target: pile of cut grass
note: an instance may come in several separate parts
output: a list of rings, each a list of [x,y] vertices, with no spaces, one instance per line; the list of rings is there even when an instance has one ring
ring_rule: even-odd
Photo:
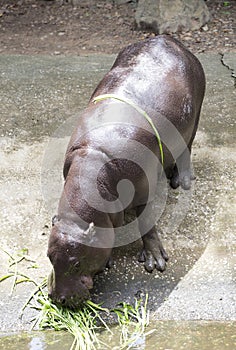
[[[153,331],[144,333],[149,323],[149,312],[147,308],[148,296],[146,295],[145,301],[135,299],[134,306],[125,302],[118,304],[116,308],[110,310],[89,300],[84,303],[83,307],[75,310],[69,309],[53,303],[48,297],[46,289],[47,282],[45,278],[41,284],[37,283],[34,279],[18,271],[18,264],[23,260],[34,262],[25,255],[15,257],[7,253],[10,259],[9,265],[10,269],[8,273],[0,279],[1,282],[13,276],[13,284],[11,291],[12,293],[19,283],[28,282],[33,283],[36,287],[23,307],[21,316],[27,307],[37,310],[37,316],[32,321],[32,325],[31,330],[38,328],[42,330],[47,329],[51,329],[57,331],[68,331],[73,337],[73,341],[70,350],[85,350],[110,349],[109,345],[101,341],[100,333],[105,330],[112,335],[113,333],[105,319],[104,315],[107,316],[112,314],[116,316],[120,332],[119,349],[130,349],[140,337],[148,335]]]
[[[84,303],[83,307],[76,310],[69,309],[55,304],[49,299],[45,290],[46,282],[44,284],[33,293],[23,308],[27,307],[31,307],[39,311],[38,315],[33,324],[32,329],[39,327],[39,329],[53,329],[56,331],[68,331],[73,337],[73,342],[70,350],[110,349],[109,345],[101,341],[100,336],[101,332],[105,330],[112,335],[113,333],[105,319],[104,315],[107,316],[111,314],[116,315],[120,333],[119,342],[119,350],[124,349],[128,349],[132,347],[140,337],[149,335],[152,331],[144,333],[149,323],[149,312],[147,306],[148,299],[147,295],[144,303],[140,300],[135,299],[134,305],[122,301],[116,308],[110,310],[89,300]]]
[[[106,313],[110,310],[101,307],[101,306],[90,301],[85,302],[82,308],[80,308],[73,310],[53,303],[48,297],[46,290],[46,279],[36,290],[35,290],[22,308],[22,314],[26,308],[29,307],[38,311],[38,315],[32,321],[32,330],[38,328],[42,330],[47,329],[51,329],[57,331],[68,331],[73,337],[73,341],[70,350],[85,350],[101,348],[106,349],[106,344],[102,343],[99,338],[99,332],[106,329],[107,331],[112,332],[101,316],[101,313]]]

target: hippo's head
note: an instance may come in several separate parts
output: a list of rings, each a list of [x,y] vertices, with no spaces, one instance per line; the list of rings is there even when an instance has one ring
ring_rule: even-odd
[[[89,290],[93,288],[93,276],[104,269],[109,259],[111,252],[111,248],[103,248],[102,245],[90,244],[96,241],[96,231],[93,224],[87,225],[87,228],[81,229],[78,224],[68,220],[54,217],[52,229],[49,240],[48,251],[48,256],[53,266],[53,270],[48,279],[48,287],[49,297],[55,302],[59,303],[64,306],[75,308],[90,297]]]

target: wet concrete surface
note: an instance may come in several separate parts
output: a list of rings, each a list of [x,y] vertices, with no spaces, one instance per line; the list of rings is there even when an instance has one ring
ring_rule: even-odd
[[[1,136],[13,138],[17,138],[17,141],[29,143],[45,139],[45,136],[51,136],[55,131],[65,120],[81,110],[85,107],[92,92],[97,83],[102,77],[110,66],[113,61],[115,56],[101,56],[75,57],[71,58],[65,57],[58,58],[47,56],[38,56],[30,57],[22,55],[14,56],[9,56],[1,55],[0,60],[1,74],[0,72],[1,106]]]
[[[152,322],[151,327],[154,333],[147,337],[139,338],[136,344],[132,349],[141,350],[147,349],[150,350],[183,350],[187,349],[196,350],[202,349],[207,350],[231,350],[235,349],[236,339],[236,323],[229,322],[225,323],[217,322],[198,322],[194,321],[188,322],[159,321],[157,322]],[[54,332],[46,331],[40,332],[22,333],[18,335],[5,335],[0,340],[0,350],[6,350],[24,349],[33,350],[45,350],[70,349],[72,338],[71,336],[62,332]],[[105,344],[109,344],[109,349],[117,349],[117,344],[119,344],[119,334],[114,327],[112,336],[104,332],[101,337],[101,341],[105,341]]]
[[[115,249],[113,268],[96,277],[93,299],[97,301],[104,301],[106,306],[113,306],[121,300],[132,301],[134,297],[149,293],[149,306],[153,312],[153,318],[160,320],[214,320],[229,321],[236,320],[235,269],[236,240],[235,233],[235,166],[236,162],[235,141],[235,113],[236,107],[234,70],[235,52],[224,55],[202,54],[198,56],[204,67],[207,79],[207,90],[202,112],[200,124],[192,154],[194,168],[197,178],[188,194],[178,190],[170,190],[166,208],[158,224],[164,244],[170,256],[166,272],[148,274],[137,260],[141,242],[122,248]],[[48,274],[51,268],[46,255],[47,243],[51,222],[51,217],[55,212],[62,185],[62,168],[63,156],[69,137],[79,113],[85,106],[95,86],[114,61],[114,56],[105,55],[82,57],[50,57],[4,56],[0,57],[0,100],[1,104],[0,157],[1,248],[13,254],[26,247],[31,257],[36,260],[39,268],[32,269],[27,262],[18,268],[36,279]],[[18,318],[20,309],[34,287],[30,284],[22,284],[10,295],[12,280],[6,280],[0,284],[0,332],[29,330],[32,312],[28,310],[22,319]],[[0,276],[5,275],[8,269],[8,256],[0,250],[1,261]]]

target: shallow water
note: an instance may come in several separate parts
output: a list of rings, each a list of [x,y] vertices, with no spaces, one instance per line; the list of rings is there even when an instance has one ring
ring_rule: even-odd
[[[236,348],[236,322],[215,322],[193,321],[189,322],[163,321],[152,322],[148,330],[156,330],[150,336],[141,338],[131,347],[131,349],[142,350],[146,349],[151,350],[180,350],[184,349],[193,350],[232,350]],[[0,338],[0,349],[15,350],[61,350],[69,350],[72,343],[72,336],[62,332],[44,331],[46,332],[35,332],[16,334],[2,334]],[[108,344],[110,349],[119,349],[119,338],[120,334],[119,329],[115,327],[112,336],[105,331],[101,336],[101,340]]]

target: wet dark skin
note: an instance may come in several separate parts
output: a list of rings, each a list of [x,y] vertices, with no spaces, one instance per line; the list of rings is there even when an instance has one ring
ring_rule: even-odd
[[[121,141],[125,138],[143,145],[160,160],[160,151],[157,140],[146,120],[135,110],[123,103],[117,114],[115,102],[108,99],[94,104],[93,99],[97,96],[105,94],[114,94],[128,99],[148,113],[162,138],[164,154],[164,170],[172,188],[181,187],[188,190],[194,177],[190,168],[190,158],[192,143],[196,134],[205,88],[205,79],[202,67],[198,59],[174,39],[167,35],[162,35],[129,46],[120,52],[113,66],[96,88],[87,107],[73,133],[66,152],[64,167],[65,185],[59,204],[57,216],[53,219],[53,225],[49,240],[48,255],[53,266],[53,270],[48,283],[49,295],[53,300],[66,306],[75,307],[88,298],[94,275],[101,271],[109,264],[115,237],[115,228],[122,226],[124,219],[124,209],[113,213],[98,210],[96,206],[89,205],[83,194],[81,178],[86,189],[86,198],[97,204],[92,185],[96,182],[98,190],[102,198],[111,203],[118,198],[117,185],[123,178],[131,181],[135,190],[133,198],[128,207],[135,209],[137,215],[140,219],[144,209],[148,208],[147,213],[152,212],[152,202],[149,198],[150,185],[155,187],[157,175],[161,173],[160,163],[148,162],[148,158],[129,143],[125,146]],[[158,235],[155,225],[147,229],[149,221],[149,214],[139,220],[139,229],[143,242],[143,248],[139,260],[148,272],[165,270],[168,257]],[[169,129],[170,122],[180,135],[185,146],[180,145],[179,138],[172,135]],[[114,150],[127,155],[126,159],[114,159]],[[137,159],[146,165],[144,171],[130,159]],[[84,172],[83,160],[89,155],[91,161]],[[103,126],[94,130],[93,126],[98,122]],[[148,181],[145,174],[146,169],[150,175]],[[128,121],[131,125],[123,124]]]

